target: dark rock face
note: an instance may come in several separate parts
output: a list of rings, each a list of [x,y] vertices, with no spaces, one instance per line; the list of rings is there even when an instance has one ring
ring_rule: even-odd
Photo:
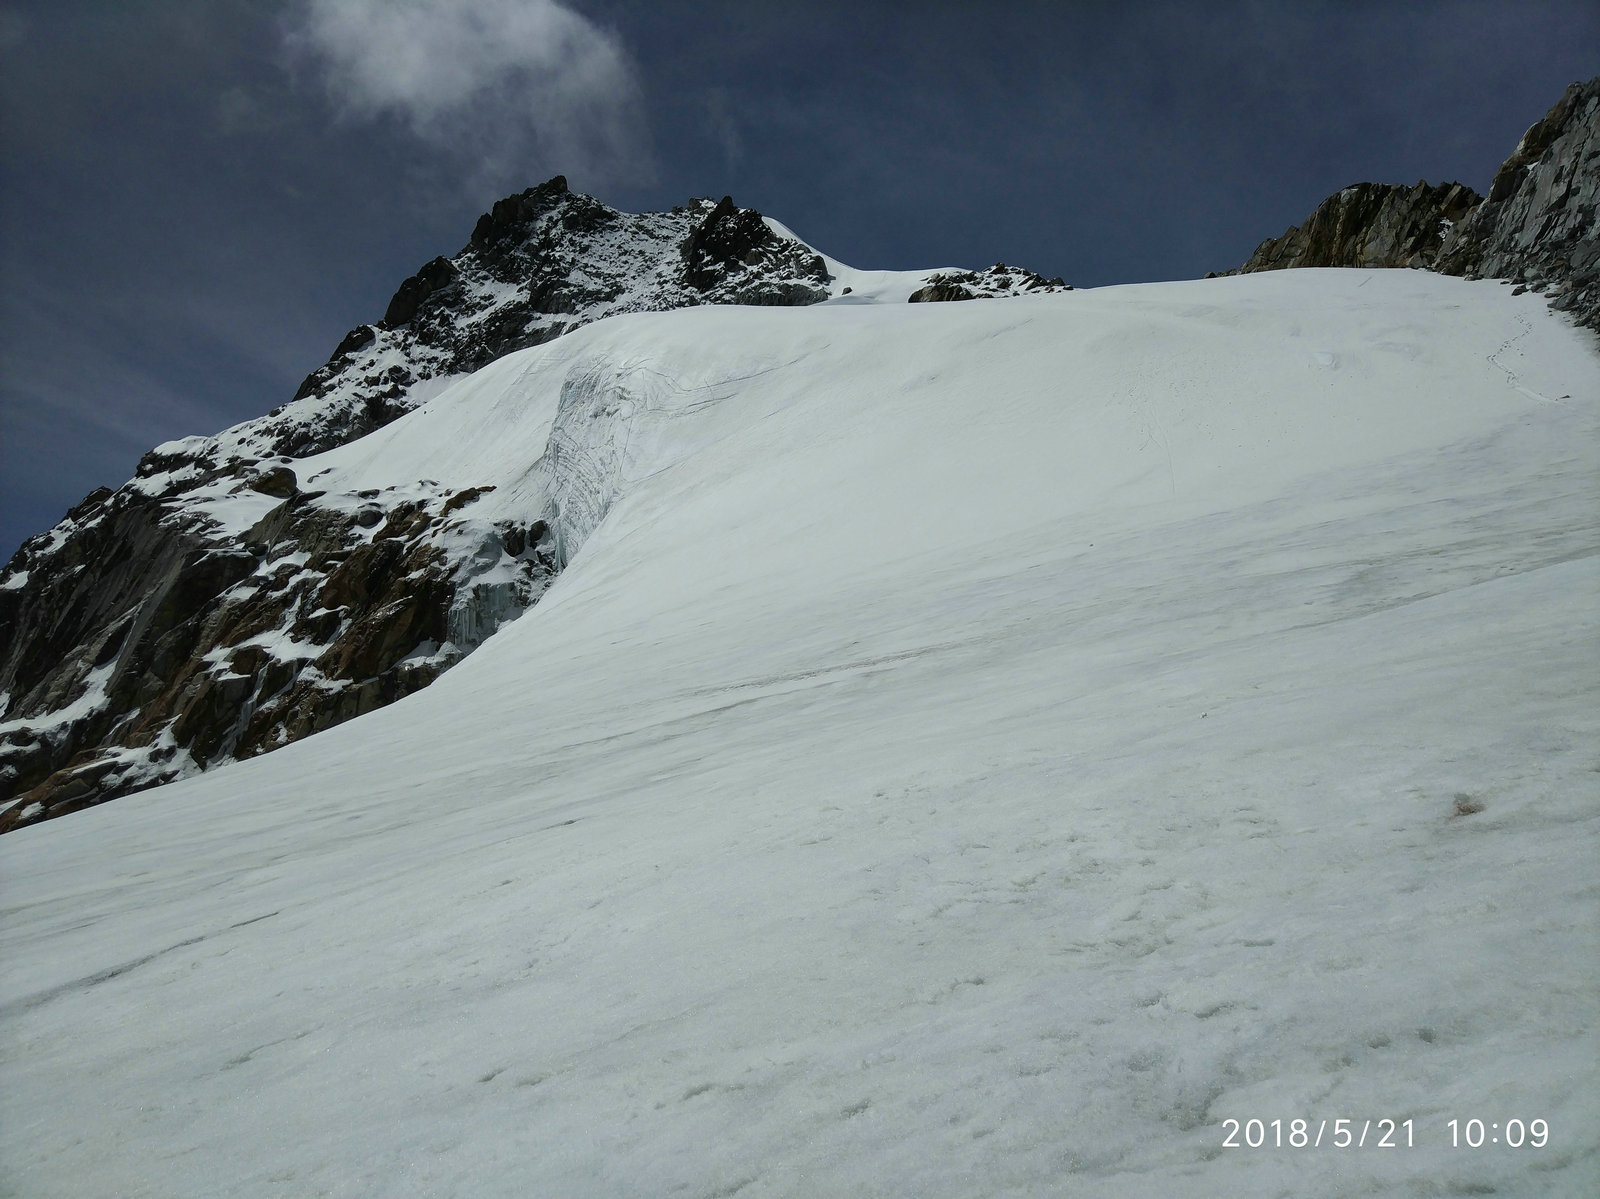
[[[449,287],[460,273],[450,259],[440,256],[430,261],[415,275],[404,281],[389,304],[382,322],[385,328],[393,329],[407,323],[414,317],[424,301]],[[340,350],[335,350],[335,358],[340,357]]]
[[[1237,273],[1297,267],[1419,267],[1459,276],[1509,279],[1549,295],[1552,308],[1570,312],[1578,323],[1600,331],[1600,78],[1570,86],[1549,113],[1530,128],[1495,176],[1486,198],[1459,184],[1401,186],[1364,183],[1351,186],[1324,201],[1305,223],[1261,244]]]
[[[1422,181],[1413,186],[1362,183],[1349,186],[1325,200],[1302,226],[1293,227],[1279,238],[1265,240],[1240,269],[1242,273],[1300,267],[1425,267],[1434,265],[1447,233],[1479,203],[1481,196],[1460,184],[1429,185]]]
[[[823,258],[805,247],[778,236],[755,210],[739,210],[726,195],[688,236],[682,247],[684,284],[706,295],[722,289],[742,304],[792,305],[813,303],[827,298],[829,277]]]
[[[0,589],[0,631],[5,652],[0,664],[11,698],[8,713],[69,711],[70,718],[11,728],[0,743],[0,785],[8,796],[36,789],[52,774],[61,774],[50,790],[60,804],[82,799],[93,792],[113,764],[88,776],[81,769],[98,761],[99,754],[78,759],[79,745],[107,740],[115,725],[135,718],[149,668],[168,664],[175,646],[170,634],[246,568],[242,561],[210,557],[204,532],[177,522],[163,527],[159,504],[114,497],[81,522],[60,545],[51,545],[47,535],[29,540],[19,550],[5,581],[21,566],[27,584]],[[97,686],[123,699],[120,712],[97,703]],[[35,579],[31,564],[49,552],[49,569]]]
[[[482,250],[496,245],[559,205],[570,193],[566,178],[560,174],[545,183],[496,202],[489,213],[482,215],[476,224],[469,243],[471,248]]]
[[[196,515],[128,487],[104,500],[61,538],[62,527],[19,550],[0,589],[0,672],[10,696],[0,741],[1,833],[178,777],[216,761],[253,756],[386,704],[425,686],[494,630],[459,630],[464,601],[514,614],[536,601],[556,573],[549,540],[516,526],[502,529],[469,519],[480,490],[370,499],[365,507],[328,506],[317,493],[293,493],[238,539],[226,539]],[[502,568],[485,596],[446,549],[466,534],[477,559]],[[382,522],[362,518],[375,510],[387,513]]]
[[[1514,279],[1550,296],[1552,308],[1571,312],[1578,323],[1600,331],[1600,127],[1600,77],[1585,83],[1571,85],[1546,116],[1530,128],[1496,175],[1486,200],[1453,230],[1442,249],[1436,269],[1455,275]]]

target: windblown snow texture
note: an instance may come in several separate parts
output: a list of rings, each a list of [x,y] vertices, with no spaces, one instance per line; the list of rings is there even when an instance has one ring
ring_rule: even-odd
[[[708,307],[615,317],[497,360],[369,435],[294,465],[330,497],[433,482],[487,528],[538,508],[565,564],[537,604],[420,693],[272,753],[0,837],[8,913],[0,932],[0,1158],[16,1194],[835,1196],[1591,1195],[1600,1192],[1600,1098],[1595,1087],[1600,702],[1600,364],[1589,340],[1532,293],[1420,271],[1304,270],[967,303],[905,304],[913,284],[857,275],[850,295],[805,308]],[[1546,1147],[1451,1149],[1450,1120],[1548,1121]],[[1227,1120],[1279,1122],[1284,1148],[1226,1148]],[[1376,1148],[1382,1118],[1400,1124],[1399,1148]],[[1332,1148],[1341,1118],[1366,1145]],[[1297,1118],[1322,1145],[1290,1148]]]

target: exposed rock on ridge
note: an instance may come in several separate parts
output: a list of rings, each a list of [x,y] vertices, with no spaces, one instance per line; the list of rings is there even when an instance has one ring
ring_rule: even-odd
[[[93,493],[53,530],[23,543],[0,581],[0,831],[46,819],[231,758],[251,756],[378,707],[425,685],[541,596],[559,566],[552,532],[534,513],[519,523],[475,518],[476,488],[452,495],[423,479],[413,487],[335,496],[303,488],[292,462],[352,441],[406,413],[444,380],[608,315],[712,303],[809,304],[829,297],[825,260],[731,200],[698,200],[668,213],[628,215],[573,192],[561,176],[495,203],[454,258],[434,258],[400,286],[380,321],[351,330],[284,408],[220,434],[168,443],[146,454],[129,484]],[[252,503],[260,510],[246,529],[236,519]]]
[[[1552,308],[1570,312],[1578,324],[1600,329],[1600,78],[1570,85],[1555,106],[1528,130],[1496,175],[1485,198],[1460,184],[1402,186],[1366,183],[1350,186],[1324,201],[1304,224],[1263,242],[1240,269],[1226,274],[1298,267],[1418,267],[1461,276],[1508,279],[1550,296]]]
[[[823,258],[776,234],[756,211],[738,209],[726,195],[682,242],[683,283],[703,295],[724,297],[719,302],[761,305],[806,305],[827,297],[826,284],[829,277]]]
[[[1487,197],[1452,233],[1441,250],[1436,269],[1455,275],[1513,279],[1551,296],[1551,307],[1570,312],[1579,323],[1600,331],[1600,145],[1600,79],[1572,85],[1543,119],[1532,126],[1497,173]]]
[[[1479,194],[1458,183],[1430,186],[1421,180],[1414,186],[1362,183],[1349,186],[1323,201],[1306,222],[1262,243],[1240,269],[1240,273],[1302,267],[1431,267],[1436,261],[1447,234],[1481,201]]]
[[[828,274],[823,258],[802,243],[775,234],[757,211],[703,199],[666,213],[624,214],[569,188],[564,177],[498,201],[477,223],[468,244],[452,258],[435,258],[400,285],[381,321],[346,334],[327,363],[307,377],[289,407],[236,430],[247,451],[301,457],[346,443],[410,410],[414,384],[437,376],[468,373],[510,352],[546,341],[604,316],[712,303],[805,305],[828,298]]]
[[[0,576],[0,833],[218,764],[272,749],[388,703],[426,685],[538,599],[610,502],[584,455],[630,401],[623,380],[582,374],[562,384],[562,408],[543,459],[528,464],[549,505],[486,514],[488,481],[453,492],[428,479],[380,488],[318,490],[319,471],[303,460],[361,438],[425,402],[455,377],[609,315],[708,304],[805,305],[833,294],[827,261],[752,210],[703,198],[667,213],[627,215],[571,190],[560,176],[493,204],[456,256],[434,258],[398,287],[381,320],[352,329],[284,407],[217,435],[169,442],[143,456],[134,480],[90,495],[51,531],[26,541]],[[979,296],[1065,286],[1013,268],[952,274],[952,284]]]
[[[982,271],[945,271],[933,275],[925,286],[908,296],[909,302],[947,302],[1074,290],[1059,277],[1047,279],[1031,271],[999,263]]]

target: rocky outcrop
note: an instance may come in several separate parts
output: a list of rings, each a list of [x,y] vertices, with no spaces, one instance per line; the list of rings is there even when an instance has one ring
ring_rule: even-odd
[[[761,305],[792,305],[813,303],[827,298],[829,275],[823,258],[798,243],[776,234],[757,211],[737,209],[731,198],[725,195],[682,244],[683,283],[703,295],[724,295],[727,302]]]
[[[1570,312],[1577,323],[1600,329],[1600,80],[1572,84],[1548,114],[1530,128],[1497,173],[1485,198],[1458,183],[1407,186],[1366,183],[1350,186],[1325,200],[1304,224],[1263,242],[1236,273],[1302,267],[1424,268],[1461,276],[1506,279],[1548,295],[1554,308]]]
[[[1059,277],[1048,279],[1028,270],[999,263],[982,271],[944,271],[932,275],[925,286],[912,293],[907,299],[911,303],[961,301],[1074,290]]]
[[[1413,186],[1361,183],[1350,186],[1324,200],[1306,222],[1260,244],[1238,273],[1302,267],[1431,267],[1437,259],[1447,235],[1482,199],[1477,193],[1457,182],[1433,186],[1421,181]]]
[[[20,550],[0,587],[8,718],[0,727],[0,794],[14,800],[0,813],[0,832],[62,814],[229,759],[251,757],[393,701],[428,684],[493,632],[500,622],[470,619],[492,591],[504,618],[534,603],[556,572],[546,531],[471,519],[480,488],[449,495],[421,484],[405,493],[336,496],[295,490],[239,536],[230,537],[198,515],[134,487],[104,495],[52,532],[57,544]],[[255,490],[270,471],[236,487]]]
[[[709,303],[805,305],[828,298],[828,274],[823,260],[812,248],[774,231],[759,212],[701,198],[668,213],[625,214],[569,188],[564,177],[560,176],[497,202],[477,222],[467,245],[452,257],[436,257],[400,285],[380,321],[349,332],[325,364],[306,378],[290,405],[230,431],[228,451],[248,455],[304,457],[356,439],[411,409],[417,385],[435,376],[467,373],[515,350],[539,344],[604,316]],[[191,439],[198,454],[214,439]]]
[[[1571,85],[1553,108],[1523,136],[1516,149],[1498,171],[1483,202],[1454,229],[1441,250],[1435,269],[1457,275],[1511,279],[1550,296],[1552,308],[1571,312],[1578,323],[1600,330],[1600,155],[1600,77],[1585,83]]]

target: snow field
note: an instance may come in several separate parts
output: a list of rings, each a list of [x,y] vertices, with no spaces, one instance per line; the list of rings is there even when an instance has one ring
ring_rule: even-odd
[[[684,312],[612,319],[487,367],[392,426],[308,464],[338,486],[498,484],[476,507],[522,516],[558,482],[593,500],[596,520],[547,598],[425,692],[285,750],[0,839],[0,1155],[16,1195],[1295,1195],[1592,1194],[1600,1184],[1595,1016],[1600,584],[1596,444],[1600,359],[1532,295],[1418,273],[1308,271],[994,302]],[[1413,1119],[1411,1150],[1223,1150],[1227,1119]],[[1549,1120],[1548,1149],[1448,1149],[1453,1118]],[[562,416],[575,471],[540,462]],[[598,377],[588,429],[567,382]]]

